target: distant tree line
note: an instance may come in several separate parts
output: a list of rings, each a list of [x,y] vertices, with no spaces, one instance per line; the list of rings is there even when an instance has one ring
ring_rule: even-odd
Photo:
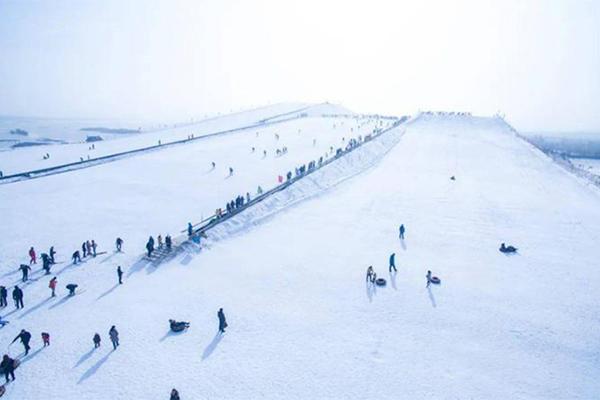
[[[579,158],[583,158],[600,159],[600,139],[561,138],[540,136],[533,136],[528,138],[531,142],[543,151],[549,153],[553,153],[568,157]]]

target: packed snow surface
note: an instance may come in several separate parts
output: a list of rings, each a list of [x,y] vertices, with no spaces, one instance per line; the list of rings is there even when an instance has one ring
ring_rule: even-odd
[[[24,286],[26,308],[15,312],[11,300],[2,315],[11,322],[0,330],[2,345],[12,356],[23,357],[15,382],[7,385],[7,399],[165,399],[174,386],[184,399],[438,399],[594,399],[600,392],[598,287],[600,279],[597,268],[600,221],[599,193],[583,184],[516,135],[502,120],[461,116],[421,116],[395,129],[288,188],[290,197],[300,193],[303,198],[265,218],[243,218],[244,212],[209,234],[198,253],[188,244],[169,261],[151,264],[141,258],[148,235],[180,234],[188,221],[196,222],[239,194],[274,186],[279,175],[379,126],[375,119],[319,117],[315,115],[254,131],[215,138],[73,172],[0,186],[0,232],[0,283],[10,287],[19,281],[18,264],[28,261],[27,250],[33,244],[40,254],[53,244],[57,250],[58,298],[49,298],[48,278],[35,271],[36,280]],[[86,239],[95,239],[106,252],[77,266],[70,265],[69,256]],[[33,351],[24,358],[19,343],[8,345],[22,327],[33,333]],[[389,282],[384,288],[364,284],[368,265]],[[192,322],[189,330],[180,334],[169,333],[169,318]],[[222,306],[230,326],[224,336],[217,333],[217,311]],[[107,335],[112,324],[120,331],[121,346],[113,352]],[[517,255],[505,256],[497,250],[502,241],[520,248]],[[441,278],[441,285],[426,288],[426,270]],[[395,251],[398,274],[388,274],[388,257]],[[69,299],[63,286],[79,283],[81,292]],[[40,332],[50,332],[52,345],[42,349]],[[124,238],[124,253],[113,252],[115,237]],[[116,269],[119,264],[125,271],[125,284],[117,285]],[[102,336],[102,347],[94,350],[91,338],[96,331]],[[398,240],[398,225],[406,225],[406,240]],[[290,151],[278,158],[274,151],[285,144]],[[236,170],[229,178],[227,168]]]

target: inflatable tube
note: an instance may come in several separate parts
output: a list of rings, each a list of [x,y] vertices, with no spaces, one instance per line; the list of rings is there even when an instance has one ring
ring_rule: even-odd
[[[434,276],[430,279],[430,282],[433,284],[440,284],[441,282],[441,281],[438,277]]]
[[[386,280],[382,278],[377,278],[375,282],[377,286],[386,286]]]

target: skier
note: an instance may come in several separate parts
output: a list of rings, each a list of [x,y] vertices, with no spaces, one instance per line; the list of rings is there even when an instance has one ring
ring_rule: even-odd
[[[91,242],[91,246],[93,254],[93,257],[96,257],[97,253],[96,252],[97,245],[95,241],[93,239]]]
[[[75,294],[75,290],[77,289],[78,285],[76,284],[67,284],[66,287],[69,291],[68,297],[69,296],[74,296]]]
[[[52,278],[49,283],[49,288],[51,289],[52,293],[51,292],[51,297],[55,297],[55,291],[57,283],[57,278],[56,276]]]
[[[33,246],[32,246],[29,251],[30,261],[30,265],[32,264],[36,264],[36,253]]]
[[[75,264],[75,265],[79,262],[81,262],[81,259],[79,251],[78,250],[74,252],[72,256],[73,264]],[[84,249],[86,248],[84,247],[83,247]]]
[[[389,272],[391,272],[393,267],[393,269],[396,273],[397,271],[395,264],[395,253],[393,253],[390,255],[389,262]]]
[[[0,307],[6,307],[7,305],[7,300],[8,292],[5,286],[0,286]]]
[[[113,325],[109,331],[109,336],[113,345],[113,349],[116,350],[116,349],[119,345],[119,334],[114,325]]]
[[[220,308],[218,312],[219,326],[219,332],[221,333],[225,333],[225,328],[229,327],[228,326],[225,318],[224,313],[222,308]]]
[[[13,300],[15,301],[15,305],[17,309],[22,308],[24,307],[23,300],[23,291],[16,285],[13,290],[12,295]]]
[[[117,252],[121,252],[122,248],[123,241],[119,236],[116,240],[116,246]]]
[[[191,223],[192,222],[189,222],[187,228],[187,232],[189,237],[191,237],[193,233],[193,227]]]
[[[399,228],[399,238],[403,240],[404,238],[405,228],[403,224],[401,224]]]
[[[15,366],[15,360],[9,357],[6,353],[3,357],[1,364],[0,362],[0,367],[4,372],[5,378],[7,383],[10,381],[9,376],[9,374],[14,382],[15,378],[14,372]]]
[[[41,335],[43,343],[44,348],[45,347],[50,345],[50,337],[49,333],[45,332],[42,332]]]
[[[180,400],[180,397],[178,391],[174,388],[173,388],[170,395],[170,400]]]
[[[82,249],[83,257],[84,259],[87,255],[87,246],[85,240],[82,244],[81,249]]]
[[[168,250],[170,251],[172,246],[172,240],[170,235],[167,235],[165,238],[165,244]]]
[[[152,253],[154,249],[154,240],[150,235],[150,237],[146,245],[147,253],[148,253],[148,257],[150,258]]]
[[[94,348],[99,348],[101,344],[101,338],[99,334],[97,333],[95,333],[95,335],[93,337]]]
[[[26,282],[28,279],[28,274],[30,270],[31,272],[31,268],[30,266],[25,264],[21,264],[19,268],[21,270],[22,274],[22,282]]]
[[[51,260],[48,254],[44,253],[42,253],[41,256],[43,263],[43,268],[46,272],[46,276],[50,274],[50,270]]]
[[[368,282],[373,280],[371,279],[374,273],[373,267],[371,266],[369,266],[367,270],[366,277],[366,281]]]
[[[428,288],[430,286],[431,282],[432,274],[430,270],[429,269],[426,276],[427,282],[426,287]]]
[[[54,250],[54,246],[51,246],[49,250],[50,260],[52,264],[55,264],[55,257],[56,251]]]
[[[15,337],[11,343],[11,344],[18,340],[20,340],[24,347],[25,351],[25,355],[28,355],[30,348],[29,341],[30,343],[31,338],[31,334],[23,328],[20,333]]]
[[[117,270],[118,280],[119,284],[122,284],[122,278],[123,272],[121,268],[121,266],[118,266]]]

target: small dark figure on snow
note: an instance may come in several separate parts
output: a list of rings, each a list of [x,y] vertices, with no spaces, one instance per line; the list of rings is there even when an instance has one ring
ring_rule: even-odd
[[[91,244],[89,240],[88,240],[84,243],[86,244],[87,256],[91,256],[92,254],[92,248]],[[85,258],[85,253],[84,256]]]
[[[172,246],[172,240],[170,235],[167,235],[165,238],[165,244],[168,250],[170,251]]]
[[[123,272],[121,268],[121,266],[118,266],[117,271],[119,285],[120,284],[124,283],[122,281]]]
[[[11,358],[6,354],[3,357],[1,364],[0,362],[0,367],[4,372],[5,378],[7,383],[10,381],[9,376],[12,377],[13,382],[15,379],[14,371],[15,369],[15,360]]]
[[[54,264],[55,264],[55,257],[56,251],[54,250],[54,246],[51,246],[49,250],[49,254],[51,263]]]
[[[49,255],[45,253],[42,253],[41,256],[43,264],[43,269],[47,272],[44,274],[49,275],[50,273],[50,269],[51,261]]]
[[[507,246],[506,247],[505,243],[502,243],[499,249],[500,252],[505,253],[516,253],[518,249],[511,245]]]
[[[121,252],[122,251],[122,247],[123,241],[119,236],[116,240],[116,246],[117,252]]]
[[[81,247],[83,255],[83,257],[84,259],[87,255],[87,248],[88,250],[87,243],[85,242],[83,242]]]
[[[400,239],[404,239],[405,238],[404,236],[405,232],[405,228],[403,224],[401,224],[399,228],[399,237]]]
[[[15,286],[12,293],[12,297],[15,302],[15,305],[17,309],[22,308],[24,307],[23,300],[23,291],[17,286]]]
[[[233,171],[234,171],[232,167],[229,167],[229,176],[232,176],[233,175]]]
[[[189,328],[190,324],[189,322],[181,321],[176,321],[171,319],[169,320],[170,328],[171,330],[175,332],[180,332],[188,328]]]
[[[20,340],[24,347],[26,356],[29,353],[30,347],[29,343],[31,339],[31,334],[23,328],[20,333],[15,337],[11,343],[11,344],[17,341],[18,340]]]
[[[192,222],[188,223],[187,230],[188,235],[190,238],[193,234],[193,227],[191,223]]]
[[[113,345],[113,349],[116,350],[119,345],[119,334],[114,325],[113,325],[109,331],[109,336],[111,341]]]
[[[390,255],[389,262],[389,272],[393,271],[391,270],[393,269],[395,273],[397,270],[395,264],[395,253],[393,253]]]
[[[214,162],[213,162],[211,164],[212,166],[213,171],[216,167],[216,163]]]
[[[151,235],[146,245],[147,253],[148,257],[150,258],[152,253],[154,250],[154,240]]]
[[[95,333],[95,335],[93,337],[94,348],[99,348],[101,344],[101,338],[99,334],[97,333]]]
[[[72,256],[73,264],[75,264],[75,265],[79,262],[81,262],[81,258],[80,253],[79,251],[75,251]]]
[[[225,333],[225,328],[229,327],[228,326],[228,325],[225,318],[224,313],[222,308],[220,308],[218,312],[219,326],[219,332],[221,333]]]
[[[6,307],[7,305],[7,300],[8,292],[5,286],[0,286],[0,307]]]
[[[49,283],[49,287],[51,290],[51,297],[56,297],[55,292],[57,284],[57,277],[53,277],[50,281]]]
[[[96,257],[97,253],[96,251],[97,245],[95,241],[93,239],[91,242],[91,247],[93,255],[93,257]]]
[[[374,273],[373,267],[371,266],[369,266],[367,270],[366,276],[366,280],[367,282],[372,281],[372,277]]]
[[[33,264],[37,264],[36,259],[36,253],[34,249],[34,247],[31,247],[29,251],[30,261],[30,265]]]
[[[78,285],[76,284],[70,284],[66,285],[66,287],[69,291],[68,297],[69,296],[74,296],[75,294],[75,290],[77,289]]]
[[[22,282],[26,282],[28,279],[28,274],[30,270],[31,272],[31,268],[30,266],[25,264],[21,264],[19,268],[21,270],[22,274]]]
[[[50,334],[46,332],[42,332],[41,335],[43,343],[44,348],[45,347],[50,345]]]
[[[432,281],[432,273],[429,269],[426,276],[427,282],[426,287],[429,287]]]
[[[178,391],[174,388],[173,388],[170,395],[170,400],[180,400],[180,397]]]

